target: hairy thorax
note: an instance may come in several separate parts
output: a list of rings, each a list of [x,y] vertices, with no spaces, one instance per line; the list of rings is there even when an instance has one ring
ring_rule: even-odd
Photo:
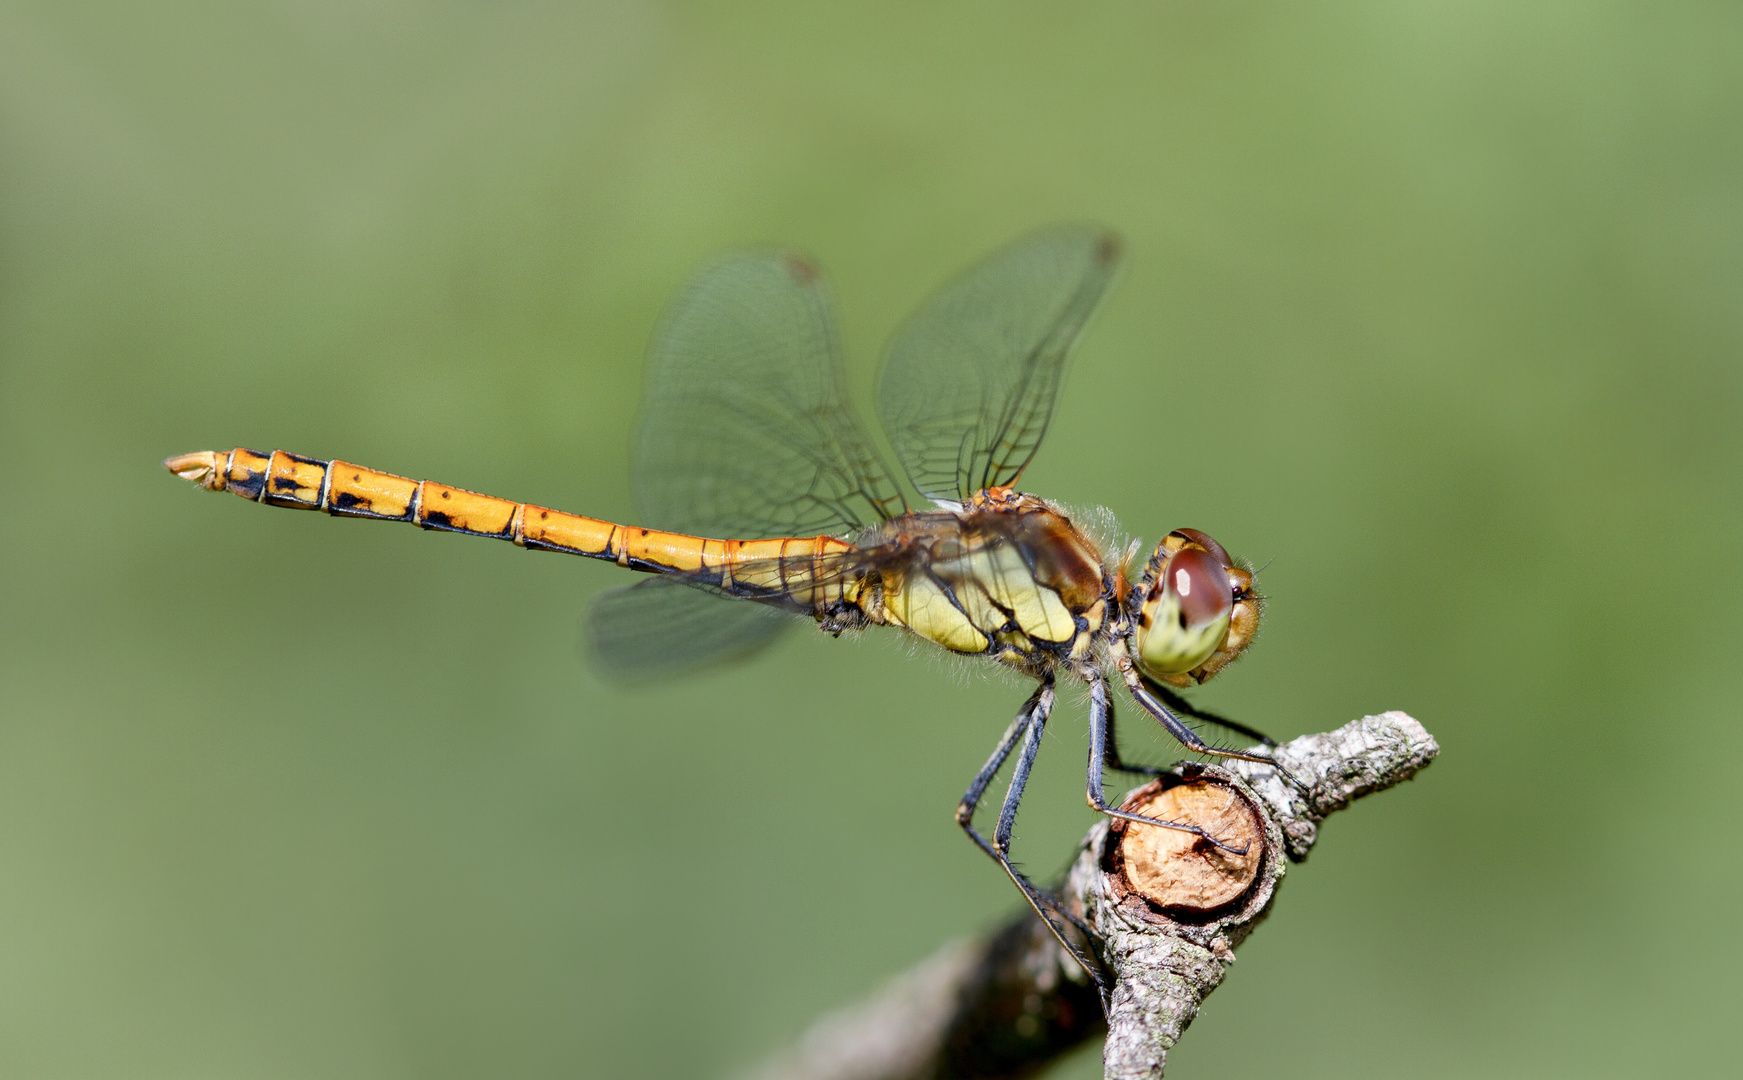
[[[1106,570],[1100,549],[1060,511],[1041,499],[995,488],[956,508],[903,515],[859,540],[862,547],[875,554],[873,571],[860,598],[869,621],[901,626],[956,653],[988,656],[1025,670],[1050,669],[1062,662],[1086,662],[1117,601],[1115,577]]]

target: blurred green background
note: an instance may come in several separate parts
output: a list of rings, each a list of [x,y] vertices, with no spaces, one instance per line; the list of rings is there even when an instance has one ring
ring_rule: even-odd
[[[1107,504],[1142,538],[1193,524],[1261,564],[1271,608],[1260,645],[1198,699],[1287,737],[1402,707],[1439,736],[1443,758],[1417,782],[1340,816],[1171,1061],[1176,1076],[1713,1076],[1729,1059],[1739,992],[1740,401],[1743,386],[1743,9],[1733,4],[392,3],[0,4],[0,679],[0,1073],[12,1078],[727,1076],[938,946],[1013,912],[1018,897],[950,821],[953,804],[1025,694],[1012,680],[968,678],[879,637],[852,644],[799,633],[746,666],[636,693],[603,684],[581,655],[579,615],[614,570],[406,528],[265,510],[188,489],[157,467],[172,452],[275,446],[597,515],[632,516],[626,454],[649,330],[686,274],[722,250],[784,243],[813,251],[833,273],[853,386],[866,404],[881,342],[932,287],[1004,241],[1054,220],[1106,221],[1129,238],[1127,268],[1087,336],[1029,489],[1078,505]],[[1050,872],[1084,831],[1082,703],[1059,711],[1017,838],[1030,866]],[[1092,1052],[1057,1075],[1096,1075]]]

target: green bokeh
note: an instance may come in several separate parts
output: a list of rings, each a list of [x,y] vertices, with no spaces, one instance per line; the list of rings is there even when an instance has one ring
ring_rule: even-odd
[[[1725,1073],[1739,994],[1739,540],[1743,538],[1743,7],[1723,4],[1018,4],[57,3],[0,4],[0,901],[0,1076],[37,1078],[710,1076],[737,1069],[939,944],[1012,912],[1017,896],[955,830],[949,810],[1024,693],[874,639],[851,644],[800,634],[745,667],[634,694],[602,683],[579,655],[578,613],[617,572],[457,537],[259,509],[180,486],[156,462],[194,448],[283,447],[598,515],[630,515],[626,453],[647,333],[686,273],[723,249],[781,243],[811,249],[833,272],[854,388],[864,402],[882,340],[938,281],[1018,233],[1062,218],[1107,221],[1129,238],[1127,269],[1085,340],[1049,441],[1025,486],[1073,505],[1107,504],[1142,538],[1189,523],[1263,564],[1271,608],[1259,647],[1200,698],[1286,736],[1401,707],[1439,736],[1444,756],[1422,779],[1337,819],[1171,1062],[1177,1076],[1681,1076]],[[1035,868],[1058,866],[1084,828],[1081,703],[1066,699],[1018,832]]]

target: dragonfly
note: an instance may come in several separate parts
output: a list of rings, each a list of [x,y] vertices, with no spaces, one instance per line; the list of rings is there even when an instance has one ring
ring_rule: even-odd
[[[1137,706],[1192,752],[1280,766],[1263,749],[1237,750],[1208,743],[1183,717],[1208,721],[1272,748],[1274,741],[1233,719],[1194,708],[1178,691],[1204,683],[1240,657],[1256,635],[1263,607],[1253,569],[1201,530],[1174,529],[1138,564],[1138,543],[1120,547],[1082,516],[1015,486],[1046,435],[1075,344],[1113,277],[1122,250],[1118,236],[1097,226],[1058,226],[1018,239],[939,290],[890,340],[877,383],[877,413],[901,471],[894,470],[850,406],[830,296],[816,262],[789,251],[732,254],[698,271],[666,311],[648,354],[646,391],[632,446],[632,482],[643,524],[632,526],[280,450],[201,451],[169,458],[163,465],[183,479],[267,505],[394,521],[606,561],[653,576],[597,597],[586,623],[595,655],[608,672],[635,678],[685,671],[754,652],[801,619],[834,636],[876,626],[895,627],[952,653],[1013,669],[1037,684],[955,808],[955,822],[1006,873],[1061,944],[1107,995],[1110,986],[1088,930],[1010,858],[1015,818],[1062,681],[1088,687],[1087,803],[1103,816],[1194,833],[1203,844],[1243,853],[1196,825],[1142,816],[1111,805],[1103,791],[1106,770],[1154,776],[1161,768],[1125,762],[1118,750],[1112,687],[1121,684]],[[974,824],[978,804],[1013,753],[1017,756],[991,837]]]

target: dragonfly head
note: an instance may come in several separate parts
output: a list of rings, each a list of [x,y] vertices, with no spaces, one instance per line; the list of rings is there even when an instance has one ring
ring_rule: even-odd
[[[1255,591],[1251,572],[1231,558],[1217,541],[1195,529],[1178,529],[1163,539],[1152,555],[1135,592],[1143,598],[1138,611],[1136,635],[1138,662],[1150,675],[1167,684],[1183,687],[1206,681],[1238,657],[1256,635],[1262,601]]]

